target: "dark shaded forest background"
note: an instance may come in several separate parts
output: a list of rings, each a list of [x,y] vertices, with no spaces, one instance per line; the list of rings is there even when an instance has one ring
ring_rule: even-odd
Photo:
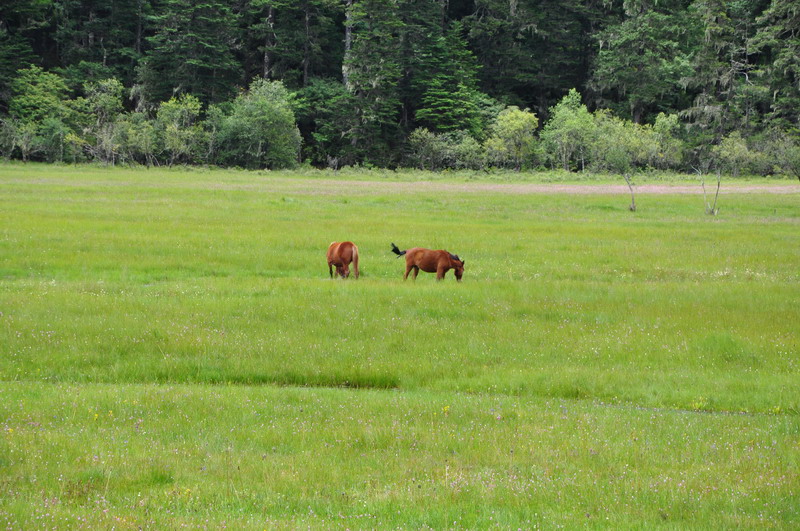
[[[798,125],[800,118],[800,9],[796,0],[560,0],[245,0],[226,2],[210,0],[4,0],[0,9],[0,156],[29,160],[156,164],[210,164],[256,168],[283,168],[303,162],[322,167],[354,165],[427,168],[562,168],[568,171],[658,169],[707,171],[714,166],[733,173],[798,175]]]

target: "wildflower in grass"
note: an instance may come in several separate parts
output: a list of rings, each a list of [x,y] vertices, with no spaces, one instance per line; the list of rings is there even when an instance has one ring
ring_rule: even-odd
[[[447,416],[449,415],[450,406],[448,404],[446,407],[445,405],[442,409],[444,415]]]

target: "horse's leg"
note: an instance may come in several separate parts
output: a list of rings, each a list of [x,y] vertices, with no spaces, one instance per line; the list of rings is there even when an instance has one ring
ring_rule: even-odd
[[[407,278],[409,274],[409,273],[413,268],[413,266],[407,264],[405,273],[403,277],[404,282]]]
[[[333,277],[333,272],[332,263],[330,262],[328,262],[329,269],[329,273],[331,280]]]
[[[419,268],[418,266],[414,266],[414,271],[412,280],[414,280],[415,281],[419,272]]]
[[[443,267],[439,267],[438,269],[437,267],[437,273],[436,280],[439,281],[444,279],[446,271],[448,270]]]
[[[343,269],[343,278],[349,278],[350,274],[349,266],[348,264],[344,264]]]

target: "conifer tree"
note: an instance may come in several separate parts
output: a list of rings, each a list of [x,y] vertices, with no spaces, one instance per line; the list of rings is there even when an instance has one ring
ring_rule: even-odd
[[[419,59],[424,66],[413,83],[421,94],[415,118],[420,125],[436,132],[445,132],[464,130],[475,136],[479,136],[483,128],[478,112],[477,101],[478,92],[476,75],[478,68],[475,58],[467,48],[465,41],[460,37],[461,28],[457,23],[444,35],[436,36]]]
[[[764,65],[755,72],[772,97],[768,119],[774,125],[787,129],[800,126],[800,9],[793,0],[772,0],[768,9],[756,20],[758,27],[757,31],[750,41],[751,53],[765,53]]]
[[[150,48],[141,65],[139,77],[146,98],[152,102],[167,100],[175,94],[192,94],[207,102],[217,102],[230,98],[242,83],[241,73],[232,52],[236,45],[233,28],[234,18],[226,3],[216,0],[166,0],[162,12],[154,18],[157,29],[153,37],[147,38]]]
[[[348,89],[354,96],[355,125],[348,133],[353,150],[373,160],[385,160],[388,147],[397,135],[400,100],[398,85],[401,76],[400,39],[401,22],[399,17],[397,0],[360,0],[351,4],[349,11],[349,20],[352,27],[352,46],[344,61]]]

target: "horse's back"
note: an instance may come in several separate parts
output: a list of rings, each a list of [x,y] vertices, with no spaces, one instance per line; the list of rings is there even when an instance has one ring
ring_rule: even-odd
[[[336,252],[340,243],[335,241],[330,244],[328,249],[326,255],[328,262],[332,262],[333,258],[336,256]]]
[[[355,243],[348,241],[343,242],[332,242],[329,247],[327,254],[327,258],[329,262],[343,264],[352,262],[355,254],[357,253]]]
[[[439,261],[444,257],[448,256],[447,252],[443,250],[435,250],[424,248],[417,247],[407,250],[406,255],[407,264],[419,267],[422,271],[431,272],[436,271]]]

